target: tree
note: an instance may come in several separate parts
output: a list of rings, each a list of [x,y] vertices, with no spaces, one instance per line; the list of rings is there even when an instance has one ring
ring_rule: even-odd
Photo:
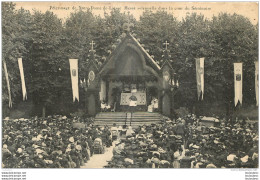
[[[164,11],[159,11],[155,13],[153,13],[149,11],[145,11],[138,22],[137,21],[135,31],[136,33],[138,38],[140,38],[141,43],[145,46],[144,48],[149,50],[149,54],[154,56],[154,58],[160,65],[162,64],[161,59],[162,59],[163,49],[166,47],[162,44],[167,40],[170,44],[169,49],[172,53],[173,55],[172,57],[175,61],[177,58],[176,49],[178,48],[178,44],[177,42],[179,27],[180,23],[176,20],[176,18]]]
[[[179,90],[178,97],[182,99],[182,105],[186,106],[191,110],[196,105],[198,101],[197,92],[196,77],[196,73],[195,58],[199,58],[204,57],[206,58],[205,63],[206,65],[208,59],[211,55],[211,50],[214,45],[213,41],[209,32],[209,20],[205,19],[203,15],[198,15],[194,13],[182,20],[179,30],[177,33],[178,35],[177,41],[178,47],[176,53],[177,58],[173,65],[176,69],[180,77],[180,86]],[[209,93],[205,84],[205,94]],[[207,73],[207,69],[205,69],[205,73]]]
[[[247,106],[255,104],[254,75],[254,61],[258,61],[258,25],[254,26],[247,18],[236,14],[219,14],[210,21],[202,15],[192,14],[186,17],[180,23],[176,18],[164,11],[153,12],[145,11],[138,22],[132,16],[122,13],[118,10],[112,10],[109,14],[105,13],[103,18],[93,15],[91,11],[80,11],[72,13],[64,24],[57,16],[48,11],[44,13],[36,11],[32,14],[24,9],[15,10],[15,4],[2,2],[2,56],[7,65],[14,104],[19,104],[22,100],[20,73],[18,67],[17,58],[22,57],[24,65],[25,78],[28,96],[28,101],[32,101],[36,108],[35,112],[38,114],[37,107],[41,107],[45,113],[46,107],[54,112],[71,111],[76,103],[72,103],[72,99],[69,63],[70,58],[79,58],[79,79],[87,78],[87,71],[86,66],[90,58],[91,41],[95,41],[94,48],[96,52],[94,58],[100,66],[120,42],[123,36],[125,23],[134,23],[132,35],[136,37],[148,52],[152,55],[160,66],[163,62],[162,57],[165,40],[171,44],[167,47],[171,53],[172,65],[179,77],[179,88],[176,97],[181,106],[192,108],[198,105],[212,105],[212,101],[219,106],[225,106],[228,114],[232,111],[234,94],[233,62],[243,62],[243,84],[244,99],[243,104]],[[196,75],[195,58],[205,57],[205,94],[203,103],[198,102],[196,83]],[[7,107],[8,93],[5,78],[3,75],[3,91],[2,95],[3,103]]]
[[[215,88],[223,91],[216,92],[221,100],[226,103],[227,115],[233,109],[234,105],[234,86],[233,63],[238,62],[243,62],[243,90],[244,98],[243,104],[248,105],[255,103],[254,82],[254,61],[257,61],[258,53],[258,41],[257,28],[251,24],[251,22],[246,18],[240,15],[234,14],[232,15],[224,13],[212,18],[211,30],[210,30],[214,40],[217,44],[216,48],[212,49],[212,55],[214,56],[214,60],[212,62],[211,67],[213,67],[211,71],[214,77],[209,80],[213,82],[217,82]]]
[[[60,79],[61,75],[60,73],[62,62],[60,49],[62,41],[62,33],[63,29],[61,20],[56,17],[53,13],[48,11],[43,14],[39,12],[35,11],[32,17],[32,24],[31,37],[28,49],[29,49],[30,53],[28,57],[28,65],[30,70],[31,78],[28,84],[28,89],[32,99],[33,103],[37,106],[42,106],[43,116],[45,115],[45,110],[47,105],[52,104],[59,98],[59,94],[61,89],[61,84]]]
[[[18,67],[18,58],[22,57],[29,52],[26,48],[26,44],[28,41],[28,25],[30,22],[30,13],[23,9],[16,11],[15,8],[15,4],[11,2],[12,3],[3,2],[2,5],[2,55],[3,61],[5,61],[7,66],[7,70],[9,75],[10,86],[11,90],[12,100],[15,106],[22,99],[21,94],[21,86],[20,73]],[[2,97],[3,105],[7,107],[8,94],[5,76],[3,76],[2,90]],[[3,67],[2,69],[2,74],[4,74]]]

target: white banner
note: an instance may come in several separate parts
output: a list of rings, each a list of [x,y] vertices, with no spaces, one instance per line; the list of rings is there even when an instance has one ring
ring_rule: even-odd
[[[242,63],[234,63],[234,90],[235,94],[234,101],[234,105],[237,106],[238,100],[242,106],[242,100],[243,96],[242,91],[242,84],[243,80],[242,75]]]
[[[73,98],[73,102],[75,102],[76,98],[79,102],[79,96],[78,81],[78,59],[69,59],[70,65],[71,80],[72,84],[72,90]]]
[[[258,62],[259,61],[255,62],[255,86],[256,100],[256,106],[260,105],[259,104],[259,77],[258,79],[259,73],[259,69]]]
[[[204,92],[204,58],[197,58],[195,59],[196,63],[196,74],[197,84],[197,88],[198,100],[200,97],[201,94],[201,100],[203,100]]]
[[[22,88],[23,100],[26,100],[27,99],[27,95],[25,83],[24,72],[23,67],[22,58],[18,58],[18,64],[20,72],[21,82]]]
[[[3,61],[4,65],[5,76],[7,84],[8,93],[9,97],[9,107],[11,108],[12,107],[12,103],[11,94],[9,80],[8,73],[6,65],[6,63],[7,62]]]

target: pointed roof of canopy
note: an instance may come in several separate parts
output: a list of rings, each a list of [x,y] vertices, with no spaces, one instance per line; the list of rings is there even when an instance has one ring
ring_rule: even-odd
[[[145,66],[149,66],[150,70],[148,71],[150,71],[158,77],[158,73],[160,73],[161,68],[142,46],[134,36],[130,33],[126,33],[125,37],[123,37],[121,41],[117,46],[112,52],[107,59],[102,65],[100,68],[99,74],[101,75],[105,72],[107,68],[112,68],[107,66],[110,66],[108,65],[114,62],[112,61],[116,61],[117,55],[123,52],[126,46],[131,46],[137,50],[145,60]]]
[[[130,33],[129,35],[136,43],[138,45],[148,58],[148,61],[149,59],[151,63],[157,68],[158,68],[158,70],[162,69],[160,67],[155,61],[148,53],[142,46],[135,37],[133,37]]]

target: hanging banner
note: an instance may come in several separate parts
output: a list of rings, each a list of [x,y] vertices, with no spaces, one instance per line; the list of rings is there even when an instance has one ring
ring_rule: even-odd
[[[195,59],[196,63],[196,75],[197,83],[197,87],[198,101],[200,98],[200,94],[201,96],[201,100],[203,100],[204,90],[204,58],[197,58]]]
[[[18,58],[18,64],[20,72],[21,81],[22,87],[23,101],[25,101],[27,99],[27,95],[25,83],[24,72],[23,67],[22,58]]]
[[[258,62],[259,61],[255,62],[255,86],[256,100],[256,106],[258,106],[259,102],[259,98],[258,100],[259,96],[259,79],[258,81],[259,69]]]
[[[234,101],[234,105],[237,106],[238,102],[239,101],[242,106],[242,84],[243,80],[242,75],[242,63],[234,63],[234,90],[235,94]]]
[[[72,84],[72,90],[73,98],[73,102],[75,102],[76,98],[79,102],[79,96],[78,81],[78,59],[69,59],[70,65],[71,80]]]
[[[8,93],[9,97],[9,106],[11,109],[12,105],[11,93],[10,88],[9,79],[7,70],[6,63],[7,62],[3,61],[4,65],[5,76],[7,84]]]

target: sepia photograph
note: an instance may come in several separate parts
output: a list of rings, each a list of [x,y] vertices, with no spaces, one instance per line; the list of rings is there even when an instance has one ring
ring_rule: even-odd
[[[22,2],[1,2],[2,54],[2,140],[1,170],[9,169],[18,171],[20,180],[26,177],[26,173],[18,169],[55,169],[60,168],[75,169],[161,168],[206,169],[210,168],[223,169],[258,169],[259,134],[258,125],[259,87],[258,76],[258,45],[259,39],[258,2],[72,2],[46,2],[42,1]],[[10,178],[13,171],[4,171],[1,177]]]

